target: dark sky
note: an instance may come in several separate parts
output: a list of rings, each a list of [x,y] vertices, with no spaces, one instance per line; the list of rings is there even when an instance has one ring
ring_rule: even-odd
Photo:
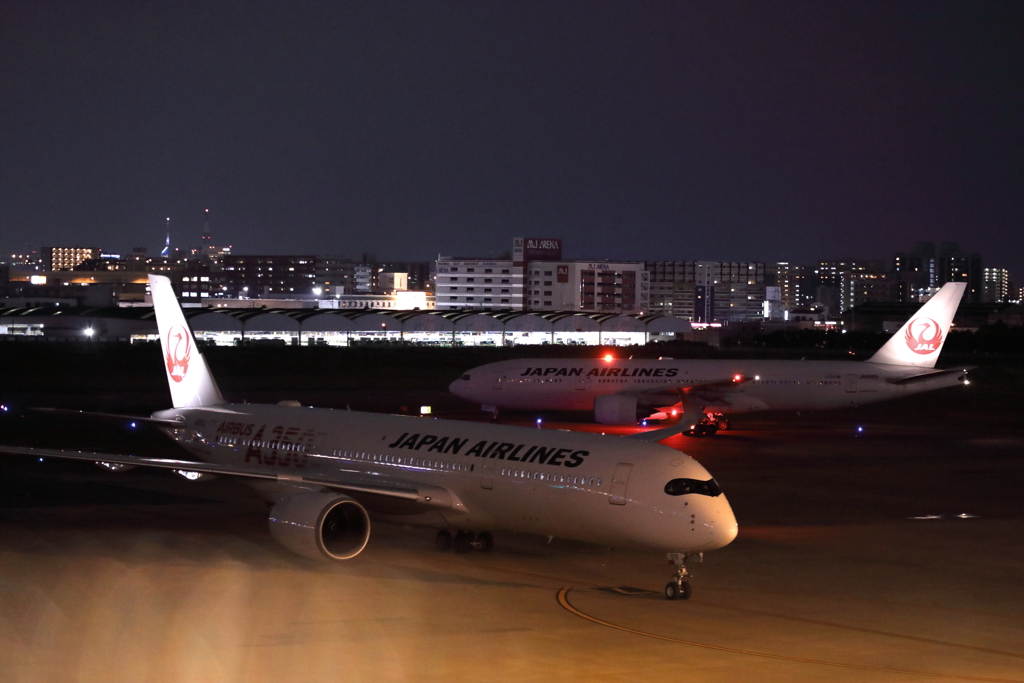
[[[1,1],[0,8],[0,248],[6,253],[48,245],[82,245],[122,252],[140,244],[158,252],[169,215],[176,247],[198,244],[203,209],[210,208],[215,242],[233,244],[236,253],[311,253],[423,260],[444,255],[494,255],[507,250],[514,235],[563,237],[568,257],[685,260],[788,260],[799,264],[836,256],[888,257],[921,241],[955,241],[1024,282],[1024,3],[1014,2],[359,2],[136,2]]]

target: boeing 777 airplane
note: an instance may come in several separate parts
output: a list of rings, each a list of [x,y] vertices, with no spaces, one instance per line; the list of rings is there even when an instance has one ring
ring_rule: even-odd
[[[481,404],[484,410],[496,412],[500,408],[524,410],[592,411],[597,422],[612,425],[634,424],[653,413],[679,411],[701,418],[693,433],[712,434],[729,426],[726,414],[770,410],[820,410],[870,403],[967,383],[967,368],[934,369],[966,285],[962,283],[947,283],[868,361],[697,360],[547,359],[515,360],[492,363],[472,369],[450,385],[450,390],[460,397]]]
[[[114,470],[132,466],[166,467],[192,480],[210,473],[248,478],[260,494],[273,503],[269,518],[271,536],[290,550],[307,557],[343,561],[357,556],[368,544],[372,518],[435,528],[438,548],[491,550],[494,540],[489,530],[514,530],[604,545],[664,550],[677,570],[664,589],[667,599],[687,599],[690,594],[688,564],[701,559],[704,552],[724,547],[737,536],[737,523],[727,499],[706,469],[688,456],[653,441],[679,432],[683,425],[632,438],[312,408],[288,400],[275,405],[233,404],[224,400],[178,304],[168,277],[149,275],[172,408],[142,419],[160,427],[192,456],[178,460],[106,453],[0,446],[7,453],[91,461]]]

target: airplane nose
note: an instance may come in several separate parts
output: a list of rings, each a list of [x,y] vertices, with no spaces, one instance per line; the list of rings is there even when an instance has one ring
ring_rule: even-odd
[[[470,388],[469,375],[465,374],[451,383],[448,388],[450,392],[462,398],[468,398],[467,394]]]
[[[738,524],[734,514],[724,494],[715,498],[715,508],[712,513],[712,521],[709,531],[709,550],[722,548],[731,543],[738,536]]]

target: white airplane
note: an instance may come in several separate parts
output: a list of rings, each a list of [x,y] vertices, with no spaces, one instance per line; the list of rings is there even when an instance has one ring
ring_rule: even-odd
[[[770,410],[821,410],[886,400],[967,382],[967,368],[934,369],[966,285],[962,283],[947,283],[868,361],[688,360],[558,359],[515,360],[492,363],[474,368],[450,385],[450,390],[459,397],[481,404],[484,410],[496,412],[501,408],[524,410],[592,411],[597,422],[611,425],[634,424],[655,412],[682,412],[700,420],[693,432],[712,434],[729,426],[726,414]]]
[[[489,551],[494,543],[490,530],[513,530],[610,546],[648,548],[667,552],[677,571],[664,590],[668,599],[687,599],[690,594],[688,564],[702,559],[703,552],[725,547],[737,536],[737,523],[727,499],[706,469],[687,455],[652,441],[679,432],[683,425],[640,439],[302,407],[292,400],[273,405],[233,404],[224,400],[178,304],[168,277],[149,275],[165,368],[174,407],[140,419],[158,425],[192,456],[181,460],[91,452],[0,446],[7,453],[90,461],[115,470],[141,465],[170,469],[192,480],[213,473],[247,478],[273,505],[269,517],[270,535],[292,551],[307,557],[342,561],[357,556],[369,542],[372,518],[439,529],[437,547],[464,552],[472,548]]]

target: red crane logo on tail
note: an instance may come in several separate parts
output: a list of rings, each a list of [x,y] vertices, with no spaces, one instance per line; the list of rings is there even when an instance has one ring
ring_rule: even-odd
[[[166,352],[165,358],[168,374],[174,382],[182,382],[187,372],[192,348],[192,342],[188,330],[180,324],[174,324],[167,333],[165,348]]]
[[[943,340],[942,328],[931,318],[918,318],[911,321],[907,326],[905,337],[908,348],[915,353],[925,355],[932,353],[938,350]]]

